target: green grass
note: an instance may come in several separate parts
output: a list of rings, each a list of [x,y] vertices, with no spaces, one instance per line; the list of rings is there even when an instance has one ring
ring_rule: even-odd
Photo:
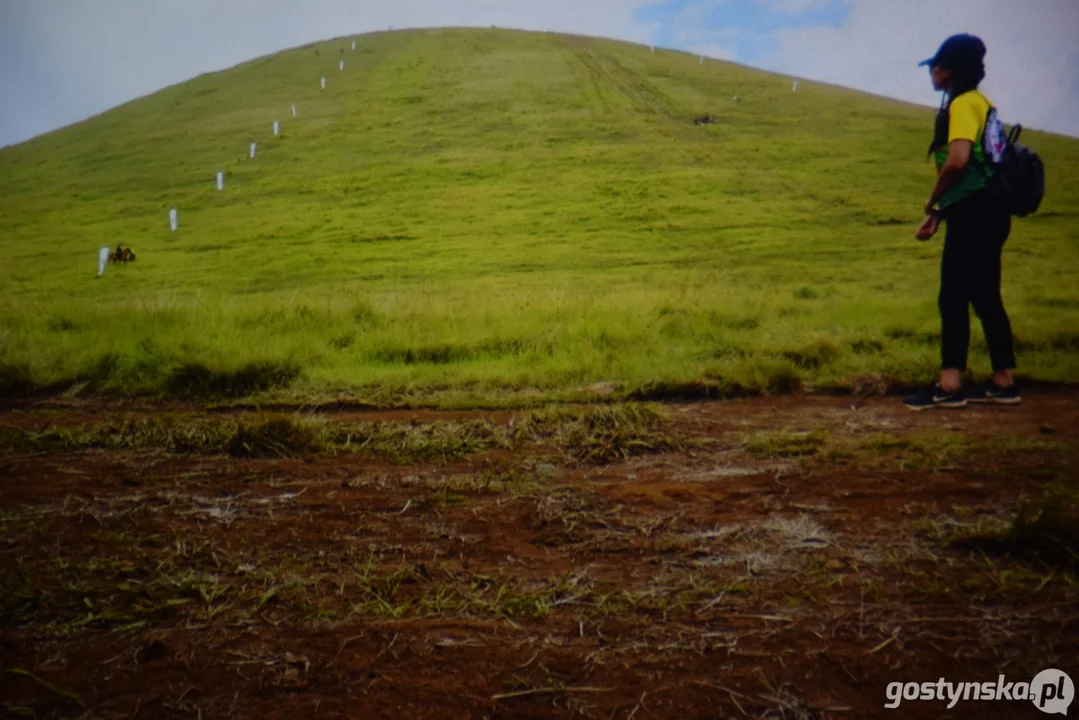
[[[825,445],[827,438],[826,433],[821,431],[801,432],[784,432],[761,432],[753,433],[746,441],[746,451],[766,458],[814,456]]]
[[[524,391],[540,397],[574,397],[601,381],[628,397],[646,388],[706,387],[719,392],[786,391],[799,387],[860,387],[868,376],[900,384],[923,379],[937,364],[935,290],[940,240],[920,245],[911,237],[934,174],[923,153],[932,127],[932,110],[806,81],[795,95],[784,77],[686,55],[600,39],[494,30],[428,30],[363,35],[338,74],[339,40],[298,48],[174,86],[0,154],[0,395],[73,388],[101,392],[244,395],[288,388],[290,393],[462,401]],[[1031,378],[1069,382],[1079,377],[1079,250],[1079,140],[1031,132],[1023,137],[1046,158],[1049,194],[1039,214],[1016,223],[1005,252],[1005,299],[1015,326],[1022,373]],[[134,246],[138,261],[95,280],[97,247]],[[719,125],[695,127],[690,120],[704,111],[718,116]],[[180,231],[168,232],[167,210],[179,208]],[[989,369],[976,332],[974,367]],[[226,192],[215,191],[216,171],[226,172]],[[250,141],[260,142],[257,159],[246,159]]]
[[[161,414],[148,418],[116,419],[101,423],[31,430],[0,426],[0,456],[105,450],[133,450],[240,457],[300,457],[336,453],[360,453],[402,465],[426,462],[446,462],[494,448],[509,449],[538,446],[556,450],[573,463],[601,465],[641,455],[681,449],[681,442],[672,435],[665,414],[652,407],[635,404],[612,404],[527,412],[514,416],[508,428],[480,419],[407,423],[388,421],[348,423],[298,415],[260,414],[220,420]],[[0,529],[5,521],[0,514]]]

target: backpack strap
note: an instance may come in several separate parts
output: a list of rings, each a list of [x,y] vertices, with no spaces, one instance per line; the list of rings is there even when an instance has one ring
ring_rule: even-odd
[[[1011,130],[1008,135],[1008,139],[1009,143],[1014,145],[1018,140],[1023,129],[1021,124],[1016,124]]]

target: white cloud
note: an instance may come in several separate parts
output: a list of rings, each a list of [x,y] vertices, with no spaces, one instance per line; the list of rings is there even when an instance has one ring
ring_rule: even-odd
[[[708,13],[717,5],[721,4],[727,0],[707,0],[703,2],[683,6],[670,20],[667,29],[673,45],[677,49],[690,53],[723,60],[739,61],[739,45],[752,39],[754,35],[746,29],[738,27],[728,27],[717,29],[710,29],[707,22]]]
[[[812,11],[829,7],[835,4],[832,0],[756,0],[757,3],[766,7],[771,10],[790,15],[800,15]]]
[[[773,55],[761,58],[760,64],[770,69],[839,84],[933,106],[940,99],[930,86],[927,71],[915,63],[933,55],[941,42],[952,33],[969,32],[980,36],[988,48],[986,59],[987,77],[982,87],[1009,123],[1018,122],[1030,127],[1079,136],[1079,3],[1074,0],[1028,0],[1020,4],[1010,0],[953,0],[945,4],[936,0],[846,0],[851,12],[841,27],[816,27],[778,31],[778,49]]]
[[[679,49],[692,54],[714,59],[734,62],[738,62],[738,50],[737,46],[731,45],[723,45],[711,43],[704,43],[687,46]]]

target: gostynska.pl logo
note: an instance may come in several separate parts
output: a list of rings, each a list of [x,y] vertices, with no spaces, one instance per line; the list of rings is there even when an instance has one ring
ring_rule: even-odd
[[[1067,673],[1056,669],[1047,669],[1040,672],[1030,681],[1008,681],[1005,675],[999,675],[995,681],[979,682],[950,682],[942,677],[935,682],[909,683],[895,682],[889,683],[886,689],[886,709],[896,709],[904,702],[946,701],[948,709],[954,708],[960,701],[1028,701],[1044,713],[1065,715],[1075,696],[1074,683]]]

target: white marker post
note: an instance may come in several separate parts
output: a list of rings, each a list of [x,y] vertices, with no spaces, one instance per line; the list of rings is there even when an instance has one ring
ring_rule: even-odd
[[[276,121],[273,121],[273,133],[275,136],[279,135],[279,121],[274,120]]]
[[[653,53],[655,52],[655,47],[654,44],[650,46],[652,54]]]
[[[326,89],[326,78],[322,77],[320,83],[322,91]]]
[[[796,79],[793,83],[792,88],[792,92],[796,92],[798,87],[798,82]]]
[[[699,58],[700,60],[700,64],[703,65],[704,63],[704,58],[702,54]]]
[[[351,47],[352,51],[355,51],[356,47],[356,42],[354,39],[351,44]]]
[[[224,187],[224,173],[219,171],[216,176],[217,186],[217,191],[223,191]]]
[[[169,216],[170,226],[171,232],[176,232],[178,228],[178,217],[176,208],[172,208],[169,212]]]
[[[344,64],[344,60],[340,60],[339,63],[339,71],[343,73],[345,62]]]
[[[249,155],[249,159],[254,159],[256,155],[256,149],[257,145],[254,141],[250,144]]]
[[[292,115],[295,119],[297,116],[297,112],[295,104],[292,104],[291,109]]]
[[[101,247],[99,250],[99,268],[98,277],[100,277],[104,274],[110,253],[110,247]]]

